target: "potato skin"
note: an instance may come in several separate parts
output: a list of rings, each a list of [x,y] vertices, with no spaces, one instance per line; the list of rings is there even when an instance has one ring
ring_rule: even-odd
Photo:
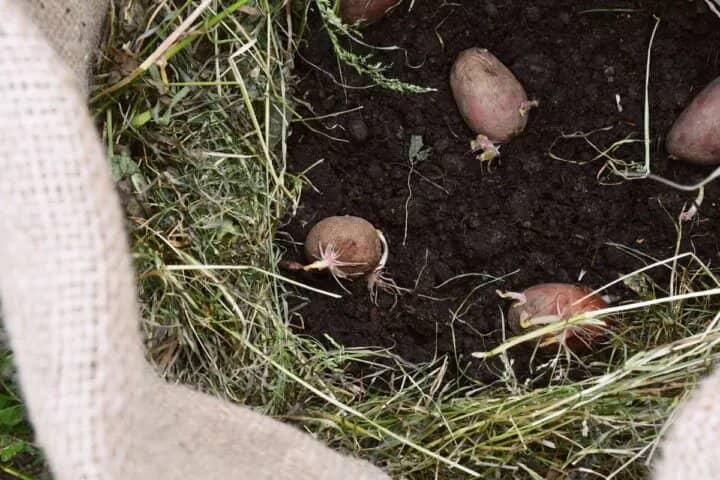
[[[359,22],[363,24],[373,23],[381,19],[391,9],[401,2],[398,0],[341,0],[340,9],[342,19],[345,23],[352,24]]]
[[[312,227],[305,240],[305,253],[308,260],[312,262],[321,259],[320,247],[324,249],[333,244],[340,253],[338,260],[342,262],[355,263],[363,263],[360,265],[339,267],[341,271],[349,276],[359,275],[371,272],[379,263],[382,253],[382,245],[375,228],[371,223],[360,217],[348,215],[344,216],[333,216],[325,218]]]
[[[471,48],[460,52],[451,69],[450,82],[452,93],[460,113],[467,124],[476,134],[483,134],[495,143],[504,143],[523,131],[527,123],[527,115],[521,115],[521,107],[528,99],[524,88],[512,72],[488,50],[479,48]]]
[[[717,78],[703,89],[691,102],[676,120],[666,138],[666,149],[672,157],[691,163],[701,165],[720,165],[720,78]]]
[[[523,329],[520,323],[522,318],[532,318],[547,315],[560,315],[564,321],[575,315],[608,307],[608,305],[600,296],[594,295],[574,305],[573,303],[589,294],[592,290],[584,286],[572,284],[556,283],[546,283],[531,287],[522,292],[528,300],[523,305],[516,301],[511,306],[507,315],[508,326],[513,333],[518,334],[526,333],[531,329]],[[606,333],[600,326],[591,325],[586,325],[577,327],[569,327],[565,340],[566,345],[573,350],[577,350],[592,347],[592,343],[605,337]]]

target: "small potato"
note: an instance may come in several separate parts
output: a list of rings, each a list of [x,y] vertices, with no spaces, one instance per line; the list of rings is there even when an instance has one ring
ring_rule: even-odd
[[[284,262],[284,266],[292,270],[317,271],[326,271],[336,279],[352,279],[358,277],[364,277],[371,297],[376,304],[379,289],[395,296],[410,290],[397,285],[394,280],[385,274],[385,267],[389,252],[388,244],[383,233],[363,218],[352,216],[332,216],[319,221],[307,235],[305,243],[305,254],[310,264],[302,265],[295,262]]]
[[[374,23],[384,17],[386,13],[400,3],[400,0],[341,0],[340,8],[342,20],[346,23],[353,24],[359,23],[364,24]]]
[[[599,295],[593,295],[579,302],[593,290],[581,285],[557,283],[548,283],[534,286],[520,293],[510,295],[517,300],[511,305],[507,315],[507,322],[511,331],[516,334],[523,334],[533,329],[557,322],[567,320],[581,313],[607,308],[608,304]],[[551,346],[563,342],[569,349],[592,349],[595,343],[606,337],[607,329],[597,325],[576,325],[554,334],[541,337],[540,342],[541,347]]]
[[[488,50],[479,48],[471,48],[461,52],[455,61],[450,73],[450,84],[453,96],[460,112],[467,125],[476,133],[484,137],[492,144],[506,142],[523,131],[527,123],[529,109],[537,104],[537,102],[529,102],[524,88],[512,72]],[[480,145],[483,149],[488,150],[485,145]]]
[[[327,217],[316,224],[307,235],[305,243],[305,253],[308,261],[313,262],[305,269],[312,270],[327,270],[333,275],[339,278],[344,278],[363,275],[373,272],[378,266],[382,256],[382,245],[379,234],[373,225],[365,219],[359,217],[346,215]]]
[[[717,78],[703,89],[691,102],[676,120],[666,138],[666,148],[671,157],[700,165],[720,165],[720,78]]]

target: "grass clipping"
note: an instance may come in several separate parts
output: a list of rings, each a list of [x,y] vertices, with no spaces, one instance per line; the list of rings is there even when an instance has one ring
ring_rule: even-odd
[[[282,252],[273,241],[282,220],[297,206],[303,179],[286,171],[286,139],[294,122],[302,121],[293,109],[292,65],[295,42],[294,26],[302,25],[305,8],[290,11],[291,2],[170,1],[155,3],[127,0],[114,11],[92,106],[105,135],[113,169],[128,215],[138,274],[148,352],[158,369],[166,376],[300,425],[333,447],[370,459],[398,478],[562,478],[572,472],[586,472],[602,478],[637,478],[645,472],[664,427],[677,405],[719,355],[720,328],[711,295],[720,285],[713,272],[688,253],[661,263],[646,257],[647,264],[670,273],[667,286],[656,285],[641,271],[623,280],[638,292],[636,303],[620,312],[622,329],[616,333],[602,361],[590,358],[575,359],[561,353],[537,367],[537,374],[552,378],[541,388],[516,380],[506,347],[484,355],[502,359],[503,379],[492,385],[475,384],[471,378],[446,379],[447,358],[421,366],[409,364],[387,352],[322,346],[316,341],[293,334],[288,326],[303,319],[288,307],[288,296],[302,296],[302,290],[288,285],[275,268]],[[360,379],[345,373],[349,363],[364,363],[368,376]],[[567,375],[570,366],[589,370],[584,380],[572,382]],[[320,9],[329,15],[328,2],[319,1]],[[337,19],[328,15],[326,25]]]

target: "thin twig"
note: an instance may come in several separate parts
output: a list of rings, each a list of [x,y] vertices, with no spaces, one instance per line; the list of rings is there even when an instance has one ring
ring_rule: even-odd
[[[710,0],[705,0],[705,3],[708,5],[709,9],[719,17],[720,17],[720,1],[715,0],[715,4],[714,2]]]
[[[701,181],[695,184],[686,185],[678,183],[654,174],[651,174],[647,177],[649,178],[674,188],[683,191],[694,191],[702,188],[719,177],[720,177],[720,167],[718,167],[709,175]]]

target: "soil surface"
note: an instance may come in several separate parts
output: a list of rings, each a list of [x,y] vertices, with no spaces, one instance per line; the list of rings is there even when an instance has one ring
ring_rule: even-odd
[[[653,172],[690,184],[711,171],[669,160],[661,142],[670,125],[696,92],[720,73],[720,22],[701,1],[623,1],[633,12],[586,11],[599,7],[595,1],[554,1],[466,0],[454,3],[418,1],[409,12],[407,1],[382,21],[363,30],[364,40],[373,45],[396,45],[402,50],[374,52],[378,60],[393,64],[387,75],[438,90],[427,94],[403,94],[376,87],[345,65],[340,70],[319,18],[313,13],[295,71],[300,84],[296,93],[313,109],[301,111],[306,117],[331,116],[295,125],[290,141],[290,170],[299,173],[315,165],[306,175],[314,187],[305,189],[299,210],[280,236],[288,259],[302,260],[301,243],[314,223],[325,216],[349,214],[365,217],[385,233],[391,246],[387,271],[400,285],[414,290],[396,300],[386,295],[374,306],[361,281],[347,285],[353,294],[345,294],[333,280],[315,276],[300,277],[307,284],[344,294],[340,300],[300,291],[294,305],[304,321],[297,332],[325,338],[326,334],[345,346],[386,346],[409,361],[427,361],[446,354],[462,365],[473,364],[469,353],[490,348],[502,341],[502,315],[509,304],[497,297],[496,289],[520,290],[542,282],[576,282],[583,271],[582,282],[596,288],[640,266],[642,261],[611,244],[619,244],[660,259],[673,255],[676,247],[678,214],[695,197],[649,180],[626,181],[609,175],[597,179],[604,160],[579,165],[552,158],[549,153],[576,161],[591,160],[597,153],[581,138],[554,141],[561,135],[613,127],[589,137],[601,149],[631,134],[642,139],[646,54],[656,15],[661,19],[653,47],[650,92]],[[513,71],[540,106],[531,112],[526,132],[502,147],[500,160],[489,166],[476,159],[468,147],[472,134],[459,115],[449,89],[448,79],[452,61],[461,50],[475,46],[488,48]],[[718,185],[709,186],[699,215],[684,225],[681,250],[694,250],[705,262],[718,263]],[[415,161],[411,176],[409,150],[412,136],[419,136],[430,154]],[[642,144],[624,145],[615,155],[629,161],[643,161]],[[623,286],[609,293],[630,299],[632,292]]]

